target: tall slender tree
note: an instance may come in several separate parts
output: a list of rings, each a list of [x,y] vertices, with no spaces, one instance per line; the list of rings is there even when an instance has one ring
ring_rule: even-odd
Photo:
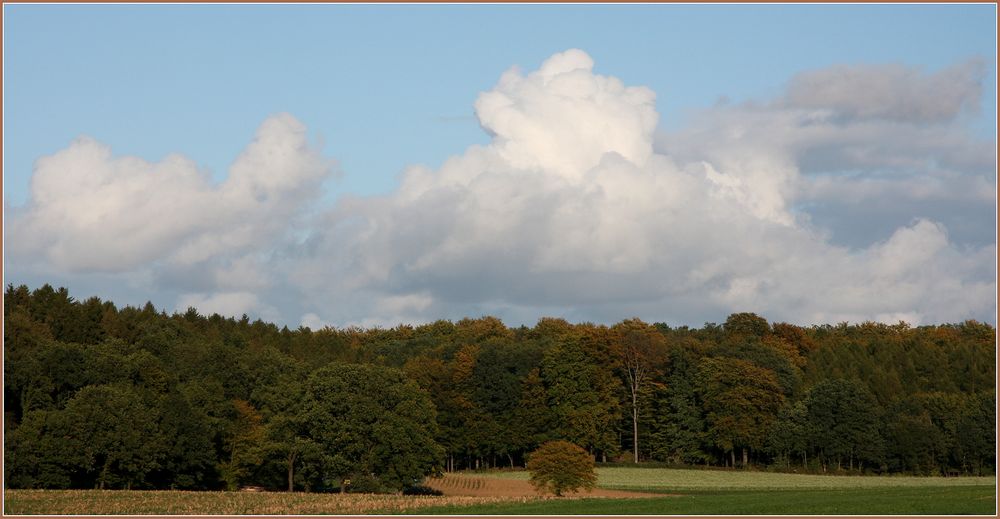
[[[653,381],[657,372],[661,371],[666,357],[665,338],[654,327],[636,318],[620,322],[612,330],[618,343],[622,365],[630,397],[632,421],[633,445],[633,462],[638,464],[640,459],[639,434],[640,396]]]

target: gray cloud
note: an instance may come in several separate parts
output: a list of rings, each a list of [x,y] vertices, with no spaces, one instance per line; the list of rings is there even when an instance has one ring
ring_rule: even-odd
[[[841,66],[801,73],[791,79],[783,104],[793,108],[827,110],[844,119],[882,119],[906,122],[941,122],[953,119],[964,110],[978,110],[985,73],[985,64],[980,60],[971,60],[928,75],[920,69],[897,64]]]
[[[972,106],[982,75],[973,61],[928,76],[898,65],[866,66],[848,74],[838,67],[801,74],[814,80],[830,79],[828,88],[858,105],[846,110],[837,99],[828,100],[833,106],[823,105],[823,88],[807,103],[801,90],[806,82],[792,80],[790,91],[767,103],[716,106],[701,112],[684,130],[658,136],[656,150],[685,162],[700,160],[738,172],[734,164],[775,163],[758,168],[770,182],[782,181],[779,201],[794,210],[800,222],[810,222],[832,233],[833,242],[861,248],[917,217],[930,217],[945,224],[959,244],[981,246],[995,243],[996,159],[994,143],[973,136],[956,120],[937,119],[933,124],[921,116],[903,117],[903,105],[914,114],[941,113],[934,88],[967,92],[963,106]],[[880,105],[870,92],[872,82],[881,82],[877,89],[898,91],[898,104]],[[746,173],[740,173],[755,185],[761,183]],[[909,85],[902,78],[915,78]]]

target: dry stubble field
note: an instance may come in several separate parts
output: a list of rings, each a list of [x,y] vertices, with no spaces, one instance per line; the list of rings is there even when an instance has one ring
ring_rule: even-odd
[[[418,512],[420,508],[522,503],[552,498],[540,494],[525,480],[496,478],[465,474],[447,474],[440,478],[429,478],[426,484],[443,492],[445,496],[406,496],[398,495],[258,492],[123,491],[117,490],[6,490],[4,514],[104,515],[109,514],[139,515],[158,514],[282,515],[317,514],[389,514],[409,512]],[[595,489],[591,492],[572,493],[565,498],[629,498],[662,497],[651,494],[618,490]]]
[[[152,515],[156,514],[183,515],[248,515],[389,514],[406,512],[428,507],[479,505],[522,502],[533,498],[474,496],[412,496],[392,495],[268,492],[207,492],[173,491],[77,490],[7,490],[4,502],[4,515],[41,514],[64,515]]]

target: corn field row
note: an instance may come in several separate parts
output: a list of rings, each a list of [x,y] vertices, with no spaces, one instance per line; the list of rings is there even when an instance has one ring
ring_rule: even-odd
[[[434,481],[441,487],[456,489],[464,489],[475,490],[482,489],[485,483],[483,479],[480,478],[466,477],[447,474],[439,478],[435,478]]]
[[[247,493],[232,492],[142,491],[108,490],[6,490],[4,509],[5,515],[148,515],[152,514],[187,515],[275,515],[324,514],[366,514],[399,513],[427,507],[454,506],[517,502],[525,502],[526,498],[479,496],[412,496],[373,494],[339,494],[264,492]]]

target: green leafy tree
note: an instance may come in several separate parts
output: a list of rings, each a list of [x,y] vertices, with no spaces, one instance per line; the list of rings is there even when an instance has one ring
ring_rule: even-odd
[[[263,460],[266,446],[265,441],[266,430],[263,425],[263,418],[259,411],[251,404],[245,400],[235,399],[232,403],[232,410],[234,417],[229,424],[225,434],[225,449],[228,456],[226,460],[220,464],[219,469],[228,489],[235,490],[247,482],[252,475],[254,468],[260,465]]]
[[[833,461],[839,471],[844,460],[848,461],[849,468],[854,469],[854,461],[867,461],[874,464],[879,462],[882,456],[882,439],[880,435],[881,411],[873,395],[859,382],[839,379],[822,381],[811,389],[805,401],[807,427],[811,446],[822,454],[825,461]]]
[[[807,465],[809,448],[809,435],[808,410],[804,402],[800,401],[790,404],[786,403],[779,412],[767,440],[767,445],[771,453],[775,455],[778,460],[783,461],[787,468],[793,455],[801,456],[803,468]]]
[[[959,420],[957,442],[963,468],[977,474],[984,474],[996,469],[995,453],[996,449],[996,402],[995,393],[991,391],[972,395],[967,401],[962,410]]]
[[[8,401],[20,415],[36,409],[58,409],[64,407],[66,403],[78,390],[87,385],[88,379],[83,367],[85,352],[80,345],[42,339],[29,349],[19,351],[16,355],[12,352],[4,364],[7,388],[12,399]]]
[[[210,420],[202,409],[191,405],[187,398],[177,390],[158,399],[157,406],[160,410],[160,421],[158,425],[165,451],[164,458],[159,468],[151,477],[158,488],[185,489],[206,489],[214,486],[217,476],[215,468],[216,454]]]
[[[156,411],[143,403],[138,393],[128,386],[102,385],[87,387],[81,390],[67,404],[63,411],[66,428],[64,432],[66,442],[81,454],[83,463],[80,468],[94,479],[96,488],[115,486],[122,488],[145,485],[147,475],[159,468],[166,455],[165,441],[158,429]]]
[[[479,432],[480,441],[490,455],[506,457],[509,464],[513,468],[515,456],[519,457],[535,446],[531,444],[527,431],[518,415],[522,394],[522,382],[533,367],[537,365],[541,357],[541,352],[525,344],[518,344],[507,338],[488,338],[477,356],[472,375],[474,387],[472,395],[477,415],[481,417],[478,424],[469,424]]]
[[[435,411],[429,396],[399,370],[369,365],[351,365],[331,364],[312,373],[305,384],[305,410],[308,434],[326,453],[325,467],[326,479],[343,488],[346,480],[375,477],[383,488],[398,490],[414,484],[439,469],[443,451],[434,441],[436,430]]]
[[[594,348],[589,346],[585,337],[565,339],[546,351],[542,361],[542,374],[555,426],[554,432],[557,437],[579,445],[591,452],[598,451],[607,454],[615,454],[619,446],[616,431],[616,425],[621,417],[618,391],[620,383],[595,354]]]
[[[548,404],[548,395],[538,367],[528,371],[522,382],[519,405],[515,413],[515,424],[523,439],[526,450],[530,451],[552,438],[554,418],[552,411]]]
[[[743,360],[725,357],[704,359],[699,366],[698,381],[705,408],[709,434],[716,446],[729,453],[735,467],[735,449],[742,448],[742,462],[745,467],[748,462],[748,449],[759,449],[763,447],[767,432],[784,401],[781,387],[774,372]]]
[[[566,492],[575,492],[581,489],[588,490],[593,489],[597,481],[593,457],[582,448],[572,443],[560,440],[547,442],[529,455],[527,465],[532,485],[540,492],[550,492],[559,497]]]
[[[309,423],[304,395],[304,387],[301,380],[295,377],[287,376],[279,379],[275,384],[268,386],[261,396],[265,400],[264,413],[266,412],[264,449],[269,456],[276,456],[285,469],[287,488],[289,492],[294,490],[296,479],[296,468],[316,463],[323,453],[320,445],[308,434]],[[304,486],[308,486],[308,478],[299,478]]]
[[[726,336],[734,338],[749,338],[751,337],[760,339],[767,335],[770,331],[770,327],[767,321],[753,313],[744,312],[732,314],[728,317],[724,325],[724,331]]]
[[[887,461],[890,469],[894,471],[903,471],[921,475],[936,475],[940,473],[938,458],[942,448],[944,438],[940,430],[933,424],[929,412],[921,406],[917,399],[905,398],[893,405],[889,410],[886,429]]]
[[[464,410],[468,408],[467,400],[462,397],[453,381],[451,366],[442,359],[432,357],[428,354],[423,354],[408,360],[403,369],[408,378],[413,381],[430,396],[437,412],[438,427],[435,439],[437,443],[445,448],[448,459],[446,469],[453,470],[456,456],[462,448],[462,441],[464,422],[462,417]]]
[[[25,415],[21,425],[5,437],[4,454],[5,483],[12,488],[38,488],[61,489],[79,487],[84,484],[78,476],[82,468],[89,467],[89,461],[85,452],[80,449],[79,443],[67,441],[70,431],[66,415],[60,411],[36,410]]]
[[[305,433],[305,422],[298,416],[279,415],[275,420],[268,424],[266,449],[279,456],[287,472],[287,490],[292,493],[296,480],[295,468],[309,464],[322,456],[321,446]]]
[[[651,432],[649,444],[653,459],[678,463],[702,464],[711,460],[711,446],[706,443],[706,424],[697,384],[697,368],[703,353],[703,345],[692,337],[674,335],[672,346],[669,351],[668,372],[665,377],[664,384],[655,388],[646,419],[647,426]]]

